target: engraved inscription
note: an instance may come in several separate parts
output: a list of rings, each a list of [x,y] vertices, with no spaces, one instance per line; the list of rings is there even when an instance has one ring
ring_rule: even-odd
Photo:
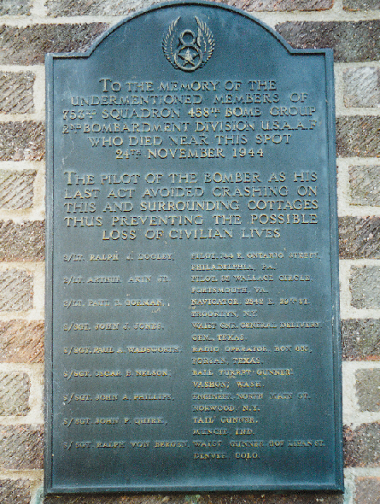
[[[220,5],[191,4],[164,5],[133,17],[111,30],[92,52],[81,56],[50,56],[49,115],[49,220],[49,267],[53,272],[48,288],[51,368],[48,372],[50,434],[48,438],[47,486],[57,491],[143,491],[282,490],[338,489],[331,474],[338,448],[336,364],[336,290],[335,252],[329,241],[334,234],[334,164],[328,139],[331,134],[330,90],[325,52],[291,51],[267,28],[244,14]]]

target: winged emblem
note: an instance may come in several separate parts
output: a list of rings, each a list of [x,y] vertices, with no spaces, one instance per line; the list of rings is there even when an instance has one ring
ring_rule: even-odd
[[[162,43],[164,55],[174,68],[188,72],[192,72],[204,66],[211,57],[215,47],[215,41],[212,33],[207,24],[201,21],[195,16],[197,27],[197,33],[188,28],[179,31],[177,26],[180,19],[180,16],[171,23]]]

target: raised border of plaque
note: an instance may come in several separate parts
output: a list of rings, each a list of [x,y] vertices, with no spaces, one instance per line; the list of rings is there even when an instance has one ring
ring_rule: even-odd
[[[46,393],[46,422],[45,433],[45,493],[170,492],[172,491],[202,492],[202,491],[265,491],[330,490],[330,491],[343,491],[342,428],[342,413],[341,413],[341,364],[340,365],[339,312],[339,292],[338,292],[338,233],[337,234],[336,171],[335,167],[335,124],[334,124],[333,52],[330,49],[296,50],[290,47],[275,31],[254,18],[251,15],[232,7],[203,1],[162,3],[133,15],[113,26],[84,54],[50,54],[46,57],[46,90],[47,90],[47,193],[46,193],[47,247],[46,247],[46,380],[45,380],[45,393]],[[223,49],[219,43],[222,28],[226,34],[231,26],[228,23],[234,19],[233,29],[241,32],[239,36],[244,37],[244,29],[249,26],[255,27],[256,33],[271,37],[287,54],[296,57],[322,58],[324,63],[321,66],[325,74],[325,81],[318,88],[323,95],[326,109],[320,114],[325,143],[322,145],[324,166],[326,169],[323,188],[329,193],[322,195],[324,231],[319,237],[325,247],[325,256],[318,261],[323,265],[321,277],[318,277],[318,268],[313,266],[312,269],[317,287],[322,292],[315,297],[317,306],[324,306],[323,299],[327,297],[330,301],[331,311],[329,311],[327,320],[324,319],[324,312],[319,314],[328,335],[324,340],[330,345],[324,356],[324,361],[328,361],[322,375],[314,376],[314,380],[321,379],[321,384],[312,390],[321,407],[317,415],[315,407],[312,420],[305,412],[301,418],[297,417],[303,406],[300,407],[300,402],[307,403],[309,398],[306,391],[303,398],[298,395],[295,406],[279,406],[280,400],[273,406],[264,406],[263,411],[267,410],[259,420],[265,426],[258,435],[250,430],[256,416],[253,412],[261,411],[257,406],[243,405],[232,400],[228,403],[235,411],[234,416],[222,418],[250,419],[248,424],[239,424],[236,433],[239,429],[248,435],[235,436],[235,430],[227,433],[227,436],[221,440],[221,436],[211,436],[217,447],[228,441],[229,444],[225,452],[227,454],[218,456],[223,451],[210,448],[207,453],[213,453],[215,460],[202,460],[202,450],[198,450],[198,460],[186,461],[180,450],[187,450],[190,454],[194,440],[190,438],[190,434],[181,434],[180,418],[175,415],[175,410],[171,409],[173,417],[177,419],[177,425],[174,427],[176,448],[167,456],[157,456],[151,445],[145,449],[130,449],[131,440],[142,442],[147,437],[156,438],[163,442],[168,437],[164,431],[164,437],[152,433],[158,430],[158,425],[144,426],[142,421],[136,424],[136,418],[133,419],[134,426],[129,427],[131,420],[124,418],[128,415],[123,410],[127,411],[131,403],[117,406],[117,422],[123,421],[126,424],[124,433],[131,427],[133,434],[125,434],[125,441],[120,441],[120,430],[118,435],[110,435],[103,430],[103,437],[98,447],[93,433],[92,438],[86,434],[86,427],[75,427],[73,423],[81,421],[82,416],[73,408],[74,413],[66,413],[70,408],[68,404],[76,400],[75,391],[72,386],[76,372],[89,373],[90,378],[93,371],[81,371],[91,368],[87,356],[78,357],[78,361],[72,361],[66,366],[67,356],[75,346],[63,347],[68,340],[70,323],[84,322],[84,326],[93,328],[92,325],[96,321],[108,321],[107,316],[102,316],[101,308],[97,307],[92,311],[87,309],[80,313],[87,313],[87,320],[75,319],[75,304],[68,310],[66,294],[71,297],[73,291],[68,290],[68,286],[64,285],[64,294],[60,294],[60,287],[66,282],[62,276],[68,267],[70,279],[75,278],[79,270],[75,270],[71,263],[60,264],[65,245],[69,254],[75,241],[82,240],[81,234],[74,230],[72,242],[58,219],[62,218],[59,201],[62,198],[61,184],[63,179],[66,183],[72,185],[71,179],[61,178],[59,170],[65,168],[74,162],[71,152],[66,156],[59,137],[62,128],[59,104],[68,98],[67,86],[60,83],[60,72],[55,67],[63,64],[62,72],[70,72],[72,68],[71,80],[78,77],[78,63],[89,61],[112,35],[116,36],[118,30],[125,28],[125,37],[131,37],[130,51],[141,58],[144,58],[144,54],[138,53],[141,47],[136,45],[136,31],[133,23],[140,22],[150,30],[151,19],[162,14],[168,21],[159,28],[160,51],[163,53],[163,60],[156,65],[167,65],[163,71],[157,71],[157,79],[163,79],[166,72],[167,80],[172,80],[176,74],[178,81],[197,75],[194,80],[202,79],[196,72],[203,72],[204,79],[210,79],[210,70],[216,61],[219,61],[217,69],[223,68],[220,59],[225,60],[225,74],[216,77],[222,81],[224,79],[236,79],[239,82],[240,76],[228,71],[235,62],[229,62],[229,54],[220,54]],[[293,431],[291,441],[281,434],[277,440],[275,436],[275,426],[284,421],[290,431],[295,423],[301,432],[306,418],[313,424],[314,433],[317,429],[317,424],[321,426],[322,431],[327,432],[328,447],[323,440],[307,436],[296,438]],[[77,386],[83,397],[87,395],[88,400],[95,402],[95,391],[112,392],[112,387],[104,385],[104,382],[88,387],[87,393],[81,386]],[[106,73],[107,64],[97,73],[97,68],[90,68],[88,77],[89,82],[103,76],[102,84],[107,93],[107,81],[112,82],[110,73]],[[195,425],[190,422],[198,422],[196,427],[200,429],[206,426],[198,424],[201,421],[213,423],[212,416],[204,414],[192,417],[192,410],[189,410],[182,421],[190,423],[192,431]],[[240,241],[237,239],[224,242],[217,249],[218,253],[233,251],[235,261],[240,251]],[[150,364],[145,364],[142,356],[138,362],[124,348],[125,359],[131,358],[132,365],[126,360],[123,368],[123,376],[125,377],[125,368],[141,367],[142,369]],[[185,283],[183,279],[185,273],[175,269],[172,277],[176,279],[175,290],[181,299],[185,297],[180,293]],[[200,248],[198,241],[176,243],[179,257],[194,245],[195,253]],[[115,246],[121,256],[131,249],[136,250],[135,244],[129,240],[125,242],[117,242]],[[122,170],[141,170],[140,159],[134,157],[124,164]],[[114,369],[123,367],[120,365],[120,355],[115,354],[117,347],[122,346],[123,341],[119,343],[113,342],[113,355],[109,357],[109,362],[116,362]],[[202,165],[199,163],[192,170],[199,172],[209,163],[215,172],[216,167],[214,156],[207,156]],[[78,163],[70,173],[79,172],[81,166],[86,166],[86,156],[77,147]],[[165,251],[169,249],[165,246],[161,249],[161,242],[149,240],[148,249],[150,253]],[[189,318],[189,307],[186,304],[183,308],[184,315],[179,317],[175,330],[179,332],[185,323],[182,319]],[[94,419],[90,417],[92,411],[88,406],[90,404],[83,402],[83,421],[93,424]],[[268,359],[268,369],[270,358],[274,357],[275,349],[273,343],[277,340],[271,332],[269,349],[263,361]],[[132,265],[123,257],[123,263],[118,263],[131,273],[142,274],[136,264]],[[289,350],[292,345],[294,350],[294,337],[283,336],[287,329],[283,331],[280,343],[284,342],[284,351],[287,345]],[[166,286],[157,285],[152,287],[151,295],[160,304],[159,296],[162,289],[164,293]],[[124,75],[129,67],[132,80],[140,79],[141,68],[139,65],[136,76],[132,65],[128,67],[128,63],[120,75]],[[288,384],[273,388],[285,403]],[[269,247],[268,241],[256,242],[250,248],[264,251]],[[68,136],[74,136],[73,145],[82,145],[78,139],[82,132],[75,132],[72,129]],[[179,381],[183,380],[180,373],[181,364],[173,366],[173,375]],[[305,369],[313,370],[313,361],[310,356],[305,356]],[[109,63],[108,72],[115,72],[115,81],[120,80],[117,67]],[[157,166],[164,173],[170,163],[159,159]],[[92,344],[86,342],[83,348],[92,348],[89,352],[93,352],[93,344],[101,345],[101,338]],[[162,309],[164,323],[168,320],[172,322],[172,315]],[[260,170],[259,154],[255,152],[257,162],[250,171]],[[191,26],[185,25],[189,17],[187,14],[188,10],[195,20]],[[230,448],[233,446],[232,441],[246,447],[237,451]],[[120,297],[119,286],[109,287],[117,294],[106,295]],[[326,452],[322,462],[316,462],[311,459],[318,458],[320,452]],[[105,404],[110,416],[116,403]],[[203,383],[202,388],[207,381],[207,376],[197,378],[198,381],[192,383]],[[119,57],[120,47],[113,48],[116,63]],[[183,336],[180,333],[179,340],[168,339],[168,344],[178,344]],[[323,399],[324,387],[328,390],[328,401],[327,405]],[[190,346],[178,351],[191,356]],[[218,376],[219,383],[229,384],[224,376]],[[252,359],[252,355],[260,362],[255,354],[243,354],[248,366],[248,355]],[[238,161],[231,164],[231,172],[239,167]],[[254,390],[249,388],[254,381],[252,377],[246,383],[251,393]],[[264,437],[268,430],[271,440],[258,441]],[[236,71],[245,65],[243,55]],[[264,334],[259,338],[260,343],[265,342],[268,335]],[[128,296],[129,285],[124,285],[124,296]],[[293,364],[300,356],[288,356]],[[87,249],[83,243],[78,247],[81,253]],[[79,286],[81,298],[87,287]],[[239,333],[234,325],[227,332]],[[131,381],[137,391],[141,383]],[[94,242],[93,231],[88,241],[92,245]],[[247,408],[247,416],[242,417],[242,408]],[[170,268],[163,270],[164,277],[171,272]],[[284,245],[291,246],[290,234]],[[304,393],[299,389],[292,391],[294,395]],[[297,313],[291,305],[288,310],[291,314]],[[91,155],[89,158],[96,165],[96,156]],[[237,157],[244,152],[238,150],[233,151]],[[180,384],[188,394],[189,391],[185,383]],[[252,40],[252,51],[254,51],[257,40]],[[143,407],[140,407],[140,415],[147,414]],[[165,363],[163,375],[171,365]],[[273,370],[281,360],[272,362]],[[174,407],[179,406],[180,400],[173,401]],[[154,69],[155,61],[146,63]],[[268,156],[275,159],[268,146]],[[104,362],[99,358],[99,366],[105,367]],[[97,297],[96,290],[91,291],[92,297]],[[302,338],[295,338],[295,342],[302,343]],[[300,327],[293,326],[295,335]],[[291,163],[291,156],[286,157],[286,162]],[[226,426],[217,424],[220,431]],[[210,249],[205,246],[206,253],[211,254]],[[150,319],[144,314],[140,320]],[[265,140],[265,133],[262,133],[261,142]],[[132,290],[133,296],[138,296],[137,291]],[[236,353],[237,364],[241,355]],[[228,149],[233,147],[226,140]],[[172,162],[178,168],[178,160]],[[104,338],[104,345],[108,345],[108,340]],[[326,351],[320,346],[320,354]],[[295,242],[298,246],[300,242],[298,237]],[[222,342],[225,335],[219,334]],[[73,366],[78,362],[78,371]],[[147,434],[136,434],[139,430]],[[81,76],[81,82],[88,82]],[[155,418],[162,418],[157,412]],[[143,71],[145,77],[150,72]],[[161,394],[165,389],[158,388]],[[62,405],[68,408],[63,412]],[[187,168],[192,165],[186,161]],[[241,222],[235,222],[237,228]],[[302,472],[300,477],[295,473]],[[121,163],[116,166],[118,171]],[[292,372],[287,368],[288,375]],[[219,141],[224,141],[220,135]],[[98,287],[98,292],[104,287]],[[107,311],[112,312],[112,306]],[[79,335],[77,341],[82,341]],[[319,366],[322,360],[317,360]],[[190,439],[190,441],[183,441],[182,439]],[[296,81],[297,73],[293,76]],[[153,82],[155,75],[150,78]],[[102,413],[106,418],[107,412]],[[185,21],[179,19],[184,16]],[[148,342],[150,336],[145,337]],[[117,469],[119,464],[122,470]],[[251,217],[254,221],[257,217]],[[247,337],[245,342],[248,345]]]

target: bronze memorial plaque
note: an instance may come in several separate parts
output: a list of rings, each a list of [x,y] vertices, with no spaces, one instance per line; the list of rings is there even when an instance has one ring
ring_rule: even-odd
[[[338,331],[338,286],[332,53],[328,50],[293,50],[273,30],[235,8],[198,1],[164,4],[130,17],[109,30],[88,53],[47,55],[48,188],[47,193],[47,376],[46,489],[47,493],[133,491],[342,490],[340,357]]]

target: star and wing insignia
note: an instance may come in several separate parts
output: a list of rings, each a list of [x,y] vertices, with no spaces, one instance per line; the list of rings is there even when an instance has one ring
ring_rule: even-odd
[[[164,55],[174,68],[187,72],[191,72],[203,67],[212,56],[215,46],[215,41],[212,33],[206,23],[202,22],[199,18],[195,16],[197,27],[197,33],[188,28],[179,31],[177,26],[180,19],[180,16],[171,23],[162,43]]]

